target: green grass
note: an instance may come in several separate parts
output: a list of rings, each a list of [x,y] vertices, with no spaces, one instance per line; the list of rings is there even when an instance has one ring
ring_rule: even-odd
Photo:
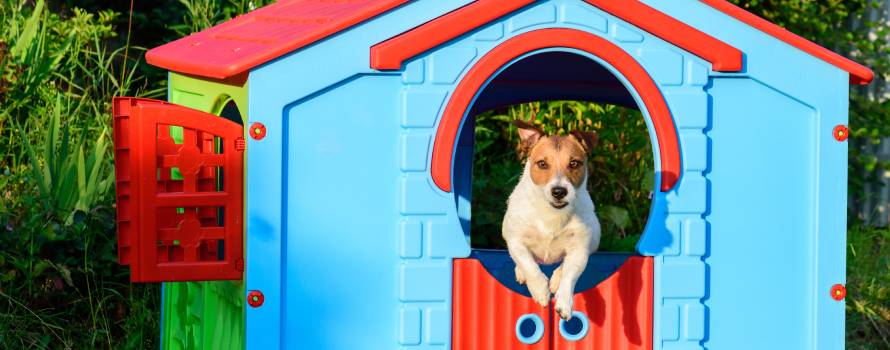
[[[110,132],[110,100],[115,94],[163,98],[166,72],[146,66],[142,59],[145,49],[206,27],[271,1],[227,0],[164,0],[136,3],[131,17],[128,1],[100,0],[66,1],[0,0],[0,349],[90,349],[99,348],[150,349],[159,346],[159,284],[129,284],[127,268],[117,265]],[[483,114],[478,120],[474,191],[488,194],[474,197],[473,244],[498,248],[500,215],[520,169],[513,148],[516,133],[507,122],[534,113],[548,132],[559,133],[575,128],[600,132],[600,153],[593,158],[592,192],[604,222],[604,250],[629,251],[642,231],[649,208],[652,157],[644,122],[636,111],[590,103],[552,102],[523,105]],[[890,349],[890,296],[890,235],[888,230],[855,226],[849,231],[847,321],[848,349]],[[890,106],[858,98],[851,114],[862,124],[852,136],[865,138],[885,135]],[[859,188],[864,181],[858,168],[851,170],[851,183]],[[865,159],[872,168],[881,165],[876,160]]]
[[[848,231],[847,267],[847,289],[848,293],[846,301],[847,313],[847,348],[853,350],[890,349],[890,228],[872,228],[856,226]]]

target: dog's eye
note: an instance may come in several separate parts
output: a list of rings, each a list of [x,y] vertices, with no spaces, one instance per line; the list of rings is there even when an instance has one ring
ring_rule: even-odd
[[[569,168],[574,169],[575,169],[581,166],[582,164],[580,161],[576,160],[571,160],[569,164]]]
[[[548,168],[548,164],[544,160],[540,160],[536,162],[536,165],[541,169],[546,169]]]

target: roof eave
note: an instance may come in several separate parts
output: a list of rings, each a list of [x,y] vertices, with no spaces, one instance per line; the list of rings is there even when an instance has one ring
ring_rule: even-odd
[[[725,0],[700,0],[705,4],[756,29],[776,38],[790,45],[849,73],[851,84],[862,85],[868,85],[874,78],[874,72],[867,67],[817,44],[743,9]]]

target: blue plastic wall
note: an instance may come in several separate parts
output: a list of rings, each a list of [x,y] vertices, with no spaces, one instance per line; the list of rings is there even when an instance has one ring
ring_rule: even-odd
[[[645,1],[741,49],[748,56],[744,73],[714,74],[706,62],[578,0],[541,1],[413,59],[400,72],[384,73],[369,69],[368,47],[469,2],[420,0],[250,72],[249,120],[267,125],[267,138],[248,145],[247,240],[247,290],[261,290],[267,298],[263,307],[246,309],[248,349],[289,348],[314,349],[450,349],[451,258],[468,256],[471,250],[460,218],[469,219],[467,206],[458,207],[459,198],[434,186],[428,173],[432,140],[445,102],[468,68],[493,47],[518,34],[541,28],[563,27],[582,30],[604,37],[634,55],[662,89],[677,125],[683,160],[683,176],[674,191],[656,194],[648,227],[638,247],[640,253],[655,256],[655,349],[841,349],[843,345],[843,304],[829,299],[830,284],[843,283],[846,146],[831,139],[831,127],[846,122],[847,75],[694,1]],[[467,179],[467,164],[456,164],[455,177]]]
[[[833,140],[832,130],[837,124],[847,124],[849,86],[847,73],[728,17],[697,1],[643,1],[742,50],[747,56],[743,74],[715,75],[709,87],[711,157],[709,179],[711,185],[709,223],[708,288],[706,298],[709,325],[704,345],[710,349],[844,349],[844,303],[833,300],[829,292],[832,284],[845,283],[847,144]]]
[[[417,144],[418,137],[402,131],[401,103],[398,92],[402,74],[358,75],[370,73],[368,47],[466,4],[468,1],[417,1],[316,44],[255,69],[249,75],[249,123],[262,122],[267,128],[267,135],[262,141],[248,140],[246,290],[262,290],[266,299],[262,308],[246,308],[247,349],[391,349],[420,335],[399,334],[400,324],[420,324],[420,307],[401,309],[401,299],[418,298],[438,301],[424,304],[424,324],[437,333],[423,335],[427,342],[446,343],[450,319],[446,309],[450,279],[434,279],[439,276],[450,276],[450,261],[430,257],[443,252],[430,249],[421,253],[421,242],[450,236],[433,232],[454,232],[442,226],[457,223],[454,215],[431,215],[432,220],[402,218],[402,211],[414,213],[414,206],[401,200],[403,192],[426,177],[414,158],[401,155],[402,143]],[[431,276],[436,295],[417,295],[415,289],[401,291],[399,280],[413,276]],[[319,174],[322,187],[307,187],[289,176],[301,174],[301,180],[310,174]],[[410,267],[401,263],[403,257],[424,257]],[[469,246],[457,236],[464,246],[460,254],[469,254]],[[403,169],[417,174],[411,179],[402,174]],[[293,209],[312,207],[312,212],[299,212]],[[408,195],[422,205],[425,199]],[[296,159],[295,152],[307,156]]]

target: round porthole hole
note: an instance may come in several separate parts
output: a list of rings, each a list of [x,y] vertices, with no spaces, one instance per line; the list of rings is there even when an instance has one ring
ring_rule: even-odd
[[[535,314],[525,314],[518,319],[516,323],[516,336],[519,341],[525,344],[535,344],[542,339],[544,332],[544,326],[543,321],[539,315]]]
[[[581,312],[576,311],[572,313],[572,317],[568,320],[560,319],[559,326],[560,333],[565,340],[574,341],[580,340],[585,337],[589,329],[589,322],[585,314]]]

